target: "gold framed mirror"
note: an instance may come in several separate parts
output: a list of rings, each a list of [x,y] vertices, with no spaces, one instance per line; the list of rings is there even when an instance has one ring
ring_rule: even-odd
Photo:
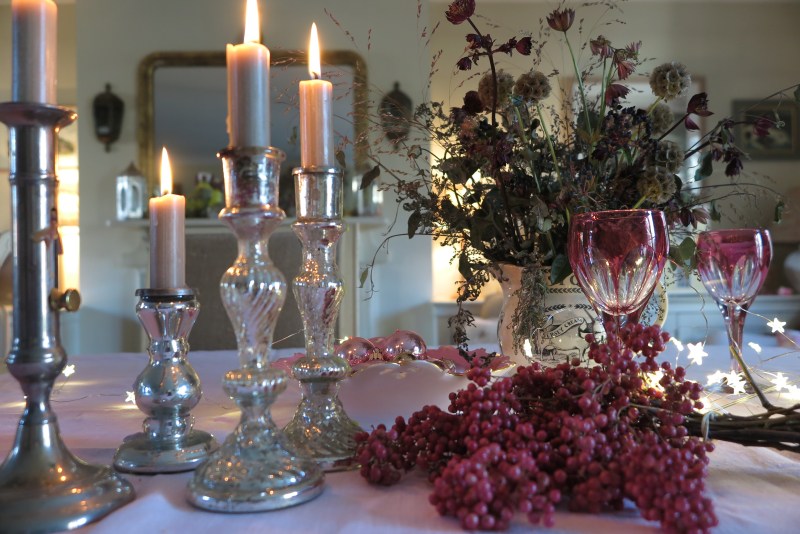
[[[184,192],[201,173],[221,173],[221,167],[215,154],[227,145],[226,117],[227,113],[225,51],[162,51],[149,54],[140,61],[137,72],[137,136],[139,167],[148,182],[148,190],[152,193],[158,182],[157,158],[162,144],[168,147],[177,185],[183,184]],[[337,149],[344,153],[346,177],[362,172],[366,164],[367,120],[368,105],[366,64],[359,54],[352,50],[322,52],[323,76],[334,83],[334,126]],[[299,153],[297,86],[300,80],[308,79],[306,51],[271,50],[271,120],[272,144],[288,154],[282,173],[289,173],[296,164],[294,155]]]

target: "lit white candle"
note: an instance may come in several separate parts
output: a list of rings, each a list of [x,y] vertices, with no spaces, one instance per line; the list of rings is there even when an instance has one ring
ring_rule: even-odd
[[[156,289],[179,288],[185,286],[185,196],[172,194],[172,173],[166,148],[162,148],[161,183],[162,196],[150,199],[149,203],[150,225],[150,287]]]
[[[228,94],[228,129],[230,146],[254,146],[265,147],[270,145],[269,70],[270,52],[260,41],[258,6],[256,0],[248,0],[246,10],[245,32],[243,44],[237,45],[228,44],[226,49]]]
[[[320,49],[317,34],[316,24],[312,24],[309,48],[309,73],[313,79],[300,82],[299,88],[300,104],[301,162],[302,167],[333,167],[335,161],[333,139],[332,112],[332,82],[321,79],[321,72]]]
[[[56,98],[57,6],[52,0],[12,0],[12,101],[56,104]]]

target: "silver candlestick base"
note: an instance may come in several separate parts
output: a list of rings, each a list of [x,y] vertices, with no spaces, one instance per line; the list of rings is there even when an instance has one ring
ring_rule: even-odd
[[[299,457],[273,421],[269,410],[275,399],[287,386],[285,372],[270,367],[269,358],[274,328],[286,296],[286,282],[268,255],[268,240],[285,216],[278,206],[278,180],[283,153],[275,148],[239,147],[222,150],[226,205],[219,216],[237,236],[238,257],[222,277],[220,288],[222,299],[236,335],[241,368],[225,373],[223,388],[242,410],[240,423],[218,450],[210,455],[209,460],[198,468],[188,486],[187,500],[193,505],[208,510],[222,512],[246,512],[274,510],[303,503],[319,495],[323,488],[323,473],[313,461]]]
[[[13,338],[11,350],[6,360],[9,371],[20,384],[26,403],[11,451],[0,469],[0,529],[4,532],[45,532],[75,529],[97,520],[134,499],[133,487],[106,466],[90,465],[75,457],[62,442],[56,415],[51,408],[50,395],[55,381],[66,365],[67,357],[60,340],[59,309],[76,309],[79,298],[74,290],[63,291],[57,287],[58,222],[56,200],[58,183],[55,172],[58,131],[75,120],[77,114],[65,108],[35,103],[10,102],[0,104],[0,120],[9,126],[9,141],[13,258]]]
[[[148,364],[133,384],[137,407],[148,416],[143,422],[143,432],[127,436],[115,453],[114,464],[118,470],[140,473],[167,473],[191,470],[207,458],[209,453],[219,446],[211,434],[193,428],[193,418],[189,412],[198,404],[202,395],[199,377],[186,358],[189,348],[187,339],[200,309],[193,290],[186,288],[169,289],[140,289],[135,292],[141,298],[136,308],[137,315],[150,340]]]
[[[293,288],[304,325],[307,354],[293,365],[293,376],[300,381],[303,396],[293,419],[283,430],[298,452],[317,461],[327,472],[359,467],[353,458],[356,450],[355,435],[363,429],[346,414],[338,395],[339,382],[350,374],[349,362],[334,354],[334,331],[343,293],[342,281],[336,261],[336,245],[345,228],[342,222],[342,172],[332,168],[295,168],[294,172],[297,219],[292,228],[303,245],[304,261],[303,268],[293,282]]]

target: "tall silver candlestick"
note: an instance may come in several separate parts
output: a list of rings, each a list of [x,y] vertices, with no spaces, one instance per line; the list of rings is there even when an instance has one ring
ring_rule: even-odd
[[[236,335],[241,368],[226,373],[222,386],[242,410],[241,422],[219,449],[197,469],[188,487],[188,501],[198,507],[219,512],[247,512],[272,510],[303,503],[319,495],[323,486],[323,473],[314,461],[298,457],[273,421],[269,410],[276,397],[286,388],[287,377],[284,371],[271,367],[268,358],[275,324],[285,299],[286,283],[282,274],[273,264],[268,253],[268,240],[285,216],[278,206],[278,180],[283,152],[275,148],[238,147],[222,150],[226,205],[220,216],[238,238],[238,257],[223,276],[220,285],[221,296]]]
[[[6,361],[10,372],[20,384],[26,401],[12,449],[0,469],[0,529],[6,532],[44,532],[74,529],[101,518],[134,498],[133,487],[106,466],[90,465],[75,457],[62,442],[56,416],[50,406],[50,395],[54,382],[66,365],[67,357],[60,340],[59,309],[77,309],[79,295],[73,290],[63,291],[57,287],[57,251],[59,244],[56,199],[58,182],[56,176],[57,132],[75,120],[77,114],[65,108],[33,103],[11,102],[0,104],[0,120],[9,126],[9,138],[13,263],[13,343]]]
[[[303,397],[293,419],[283,430],[299,453],[316,460],[325,470],[332,471],[357,467],[353,457],[356,449],[355,434],[363,430],[346,413],[338,397],[339,382],[349,374],[350,368],[346,360],[334,354],[334,332],[343,292],[342,282],[336,260],[336,245],[345,228],[342,222],[342,173],[336,169],[294,168],[297,220],[292,227],[303,245],[304,263],[301,271],[293,282],[293,288],[304,325],[307,354],[293,365],[293,375],[300,381]]]
[[[136,308],[137,315],[150,340],[148,351],[150,361],[134,382],[136,405],[148,416],[143,423],[143,431],[126,437],[115,453],[114,464],[119,470],[140,473],[167,473],[191,470],[207,458],[208,454],[219,445],[210,433],[192,428],[194,421],[189,411],[198,404],[202,395],[199,377],[186,357],[189,349],[187,339],[199,312],[199,307],[194,291],[188,288],[167,289],[140,289],[135,293],[141,298]]]

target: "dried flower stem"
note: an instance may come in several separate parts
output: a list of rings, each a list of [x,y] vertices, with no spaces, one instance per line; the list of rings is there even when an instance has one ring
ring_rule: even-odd
[[[484,49],[486,50],[486,55],[489,61],[493,82],[493,97],[491,113],[491,122],[493,126],[497,126],[496,116],[496,112],[498,100],[498,79],[493,54],[491,47],[491,42],[487,43],[485,38],[473,21],[471,17],[467,19],[467,20],[478,36]]]
[[[586,99],[584,86],[581,72],[577,64],[577,61],[572,47],[565,31],[564,33],[564,38],[569,51],[579,89],[587,130],[591,132],[592,129]]]
[[[549,150],[553,161],[554,167],[558,175],[561,176],[560,168],[558,162],[556,154],[555,149],[552,142],[552,138],[549,133],[546,125],[544,119],[540,104],[537,102],[536,107],[539,119],[541,124],[540,125],[543,131],[548,144]]]

